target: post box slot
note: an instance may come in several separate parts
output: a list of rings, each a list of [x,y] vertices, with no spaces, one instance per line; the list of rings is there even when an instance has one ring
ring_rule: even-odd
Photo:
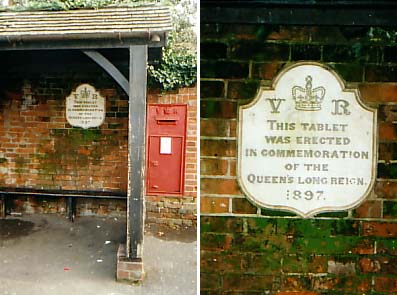
[[[176,119],[157,119],[157,124],[160,125],[176,125],[178,120]]]

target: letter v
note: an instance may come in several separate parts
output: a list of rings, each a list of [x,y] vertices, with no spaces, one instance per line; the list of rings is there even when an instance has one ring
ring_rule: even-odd
[[[282,101],[285,101],[285,99],[280,99],[272,98],[274,99],[267,98],[269,99],[265,99],[269,101],[270,105],[272,110],[271,113],[281,113],[279,112],[279,108],[280,106]]]

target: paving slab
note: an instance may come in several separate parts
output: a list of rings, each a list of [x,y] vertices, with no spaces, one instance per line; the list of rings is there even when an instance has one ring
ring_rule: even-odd
[[[115,282],[116,266],[116,256],[118,245],[125,242],[125,218],[80,217],[72,224],[63,215],[48,214],[44,215],[25,215],[21,217],[9,217],[5,219],[0,219],[0,294],[15,295],[63,295],[78,294],[113,295],[141,294],[148,295],[167,294],[184,295],[197,294],[197,246],[195,229],[171,229],[165,226],[153,224],[147,225],[145,229],[144,246],[144,260],[146,277],[142,284],[136,285],[123,284]]]

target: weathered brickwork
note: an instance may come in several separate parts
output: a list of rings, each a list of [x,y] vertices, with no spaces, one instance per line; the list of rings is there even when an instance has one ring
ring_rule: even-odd
[[[126,192],[128,179],[127,171],[128,153],[128,97],[107,74],[86,57],[72,51],[56,53],[47,52],[8,53],[2,53],[2,59],[6,60],[5,70],[1,73],[0,92],[0,186],[42,189],[111,191]],[[148,91],[148,102],[165,103],[183,103],[188,105],[188,120],[185,185],[185,194],[178,198],[165,196],[147,197],[148,220],[156,222],[194,224],[196,217],[196,107],[196,87],[191,87],[169,94],[164,94],[154,91]],[[87,129],[72,127],[66,120],[65,99],[80,83],[88,83],[95,87],[106,100],[106,119],[100,127]],[[103,215],[126,216],[126,201],[120,200],[79,199],[76,206],[78,215]],[[13,211],[22,212],[61,213],[65,212],[66,204],[64,199],[26,197],[13,199]],[[117,57],[114,62],[124,71],[126,67]]]
[[[201,294],[275,294],[280,295],[357,294],[396,294],[397,290],[397,151],[397,131],[395,124],[397,120],[397,67],[396,60],[397,46],[387,38],[387,34],[374,34],[385,31],[363,27],[317,27],[202,24],[201,33],[201,176]],[[345,81],[348,87],[358,87],[364,103],[378,109],[379,147],[378,177],[372,193],[359,207],[345,212],[323,213],[309,219],[303,219],[292,213],[258,208],[249,202],[239,188],[236,177],[237,135],[238,106],[251,102],[261,85],[271,85],[273,79],[285,65],[302,60],[318,61],[325,64],[336,71]]]

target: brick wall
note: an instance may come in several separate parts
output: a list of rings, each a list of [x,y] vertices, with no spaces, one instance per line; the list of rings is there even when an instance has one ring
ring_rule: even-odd
[[[397,103],[397,48],[393,36],[378,28],[352,27],[315,27],[201,24],[201,185],[200,191],[201,215],[201,294],[308,294],[397,294],[397,195],[396,150],[397,130],[395,124]],[[237,114],[238,106],[249,103],[254,97],[260,85],[269,85],[283,66],[302,60],[318,61],[334,69],[346,82],[349,87],[358,87],[365,104],[378,109],[379,139],[379,157],[377,181],[369,197],[357,208],[348,211],[319,214],[309,219],[303,219],[291,213],[259,208],[250,203],[242,193],[236,180]]]
[[[51,52],[44,52],[2,53],[1,58],[5,62],[4,70],[0,75],[0,186],[65,190],[91,190],[127,192],[128,128],[128,97],[106,73],[78,51],[69,51]],[[147,208],[150,221],[183,223],[190,224],[194,223],[196,210],[195,161],[196,109],[196,88],[190,88],[168,95],[153,92],[149,96],[151,101],[169,103],[175,96],[178,102],[189,104],[189,127],[187,143],[187,153],[185,195],[181,198],[158,197],[154,207],[152,197],[148,200]],[[65,99],[80,83],[90,83],[106,98],[106,120],[100,127],[87,129],[72,127],[65,118]],[[13,210],[22,212],[63,213],[66,207],[64,199],[24,197],[13,200]],[[77,201],[77,213],[81,215],[126,215],[126,202],[119,200],[81,200]],[[116,59],[115,63],[125,72],[125,65]]]

